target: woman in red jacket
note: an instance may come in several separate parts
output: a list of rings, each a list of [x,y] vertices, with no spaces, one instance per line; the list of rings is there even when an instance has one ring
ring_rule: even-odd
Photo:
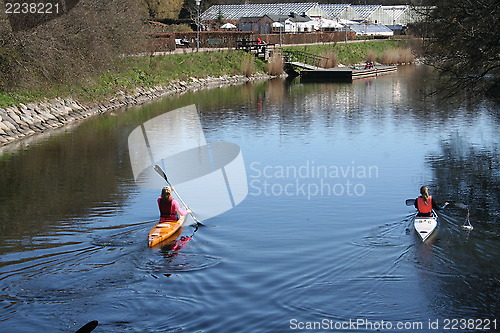
[[[447,202],[443,205],[439,205],[429,194],[428,188],[425,185],[420,188],[421,197],[420,195],[415,201],[415,207],[419,212],[416,216],[431,216],[432,211],[433,209],[440,210],[445,208],[449,203]]]
[[[177,201],[172,197],[171,190],[169,187],[165,187],[162,189],[161,196],[157,200],[160,213],[160,222],[171,221],[175,221],[179,220],[181,214],[183,216],[191,212],[190,209],[186,211],[182,209]]]

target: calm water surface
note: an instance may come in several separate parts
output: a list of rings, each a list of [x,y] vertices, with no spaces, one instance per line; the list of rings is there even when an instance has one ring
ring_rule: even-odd
[[[500,202],[499,107],[486,101],[466,102],[459,98],[442,102],[426,93],[432,90],[433,76],[423,67],[401,68],[397,74],[345,84],[303,84],[281,80],[201,91],[172,97],[138,108],[113,112],[0,153],[0,332],[73,332],[92,319],[100,322],[95,332],[290,332],[316,324],[324,331],[366,332],[371,331],[442,332],[449,319],[475,319],[473,324],[454,331],[473,332],[499,317],[499,208]],[[184,227],[183,234],[194,236],[180,251],[171,251],[171,244],[151,250],[145,240],[158,215],[155,200],[160,191],[141,188],[134,181],[128,150],[128,137],[132,130],[146,121],[174,109],[196,103],[207,142],[228,141],[241,147],[248,181],[248,196],[241,204],[223,214],[204,221],[205,228]],[[437,199],[462,201],[470,206],[471,233],[462,229],[467,211],[449,208],[441,213],[439,231],[428,244],[422,244],[411,227],[412,207],[405,206],[404,200],[416,197],[420,186],[426,184]],[[350,320],[360,323],[356,326],[338,326]],[[211,196],[210,188],[200,188],[201,195]]]

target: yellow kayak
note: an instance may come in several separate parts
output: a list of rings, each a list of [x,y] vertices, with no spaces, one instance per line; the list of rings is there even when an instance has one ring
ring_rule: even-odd
[[[152,247],[156,245],[165,240],[171,236],[183,226],[186,216],[181,216],[178,221],[168,221],[160,222],[153,227],[149,233],[148,238],[148,247]]]

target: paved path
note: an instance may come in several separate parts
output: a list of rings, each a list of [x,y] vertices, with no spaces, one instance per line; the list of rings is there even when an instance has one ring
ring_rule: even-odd
[[[384,39],[371,39],[367,40],[354,40],[344,41],[325,43],[317,43],[295,44],[282,44],[283,47],[291,46],[314,45],[334,44],[337,43],[352,43],[372,41],[387,41]],[[179,54],[197,52],[196,47],[192,48],[178,48],[174,50],[170,51],[158,52],[154,52],[153,55],[158,55]],[[234,50],[234,48],[200,48],[198,52],[216,51],[227,50]],[[276,44],[274,48],[278,48],[278,44]]]

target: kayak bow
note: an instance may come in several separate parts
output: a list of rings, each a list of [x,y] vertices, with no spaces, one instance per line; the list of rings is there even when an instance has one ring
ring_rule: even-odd
[[[414,227],[416,231],[424,243],[427,240],[437,227],[438,223],[438,219],[437,215],[433,209],[432,216],[418,216],[418,212],[414,218]]]

